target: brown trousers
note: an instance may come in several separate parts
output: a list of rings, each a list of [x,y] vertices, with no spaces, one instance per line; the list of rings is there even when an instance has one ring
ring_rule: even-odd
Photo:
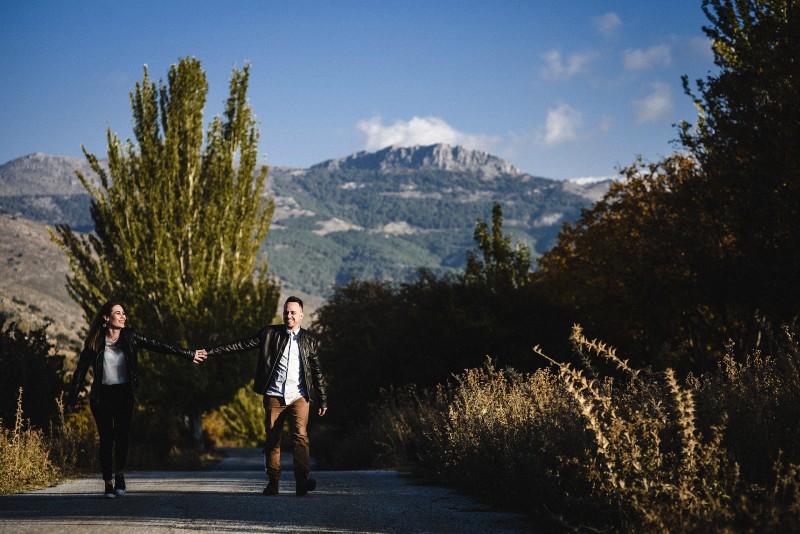
[[[307,427],[309,416],[309,401],[302,397],[288,406],[282,397],[264,396],[266,439],[264,447],[265,468],[269,478],[279,479],[281,471],[280,452],[280,444],[284,422],[288,419],[293,445],[293,463],[295,478],[299,476],[305,477],[310,470],[309,440],[307,434]]]

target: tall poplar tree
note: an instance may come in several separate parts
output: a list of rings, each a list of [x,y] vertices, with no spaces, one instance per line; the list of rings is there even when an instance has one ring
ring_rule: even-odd
[[[147,335],[197,348],[246,334],[275,316],[279,289],[267,273],[267,264],[256,257],[269,229],[274,204],[264,196],[267,167],[257,165],[257,145],[260,134],[246,98],[250,67],[233,70],[225,112],[210,121],[204,143],[203,116],[208,85],[199,60],[187,56],[170,68],[166,84],[151,81],[146,65],[143,79],[131,94],[134,140],[122,141],[108,129],[108,170],[84,148],[85,155],[97,177],[91,180],[78,173],[79,178],[92,197],[91,213],[96,230],[87,236],[78,235],[68,226],[59,224],[53,237],[65,250],[72,273],[67,282],[68,293],[82,308],[88,322],[104,300],[119,299],[124,303],[131,325]],[[143,354],[141,365],[142,382],[136,397],[143,403],[175,415],[187,415],[198,430],[200,413],[230,401],[238,389],[252,377],[253,359],[245,357],[208,360],[198,367],[168,356]]]

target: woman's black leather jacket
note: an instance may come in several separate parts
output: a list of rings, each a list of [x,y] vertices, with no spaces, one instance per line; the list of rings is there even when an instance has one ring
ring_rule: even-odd
[[[264,394],[269,386],[279,361],[289,340],[289,335],[286,325],[267,325],[250,337],[223,344],[208,350],[209,357],[255,349],[259,349],[253,389],[260,394]],[[300,328],[298,335],[298,343],[307,392],[311,400],[319,403],[320,407],[327,407],[326,384],[320,368],[318,353],[318,342],[316,337],[306,329]]]
[[[156,340],[147,337],[129,328],[123,328],[120,333],[121,348],[125,355],[129,380],[134,389],[137,385],[137,366],[138,362],[137,355],[138,350],[142,348],[159,353],[175,355],[191,361],[194,355],[192,350],[178,347]],[[93,384],[98,386],[102,384],[103,374],[103,364],[105,341],[103,337],[101,348],[95,352],[88,347],[84,348],[80,355],[76,370],[73,375],[67,399],[67,406],[74,405],[81,390],[89,367],[92,366],[93,372]],[[99,401],[100,387],[92,387],[90,397],[94,402]]]

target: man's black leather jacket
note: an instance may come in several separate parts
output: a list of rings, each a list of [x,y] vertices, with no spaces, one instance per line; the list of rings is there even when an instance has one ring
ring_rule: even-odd
[[[289,339],[289,335],[286,325],[267,325],[250,337],[223,344],[208,350],[208,356],[216,356],[254,349],[258,349],[258,356],[253,389],[260,394],[265,394]],[[325,381],[321,371],[317,352],[318,348],[318,342],[315,336],[305,329],[301,328],[298,334],[298,343],[307,392],[311,401],[317,401],[321,407],[327,407],[327,401]]]
[[[125,355],[129,380],[134,389],[138,384],[137,369],[137,350],[142,348],[156,352],[175,355],[191,361],[195,355],[192,350],[178,347],[156,340],[147,337],[129,328],[123,328],[120,332],[120,346]],[[83,385],[86,374],[91,364],[93,370],[94,384],[98,386],[102,384],[105,341],[104,337],[102,345],[98,352],[92,351],[90,347],[85,347],[80,355],[76,370],[73,374],[66,405],[70,406],[74,404]],[[100,387],[92,387],[90,397],[94,402],[99,401]]]

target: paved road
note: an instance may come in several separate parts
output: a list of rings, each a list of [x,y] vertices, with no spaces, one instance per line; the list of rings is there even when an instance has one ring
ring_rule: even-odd
[[[495,533],[529,531],[521,517],[493,511],[447,489],[417,485],[394,471],[318,471],[313,474],[318,482],[317,490],[302,498],[295,497],[290,460],[281,482],[279,495],[268,497],[260,495],[264,485],[263,465],[258,449],[231,449],[228,457],[210,472],[132,472],[126,476],[129,491],[122,497],[107,500],[100,494],[101,484],[97,477],[66,482],[55,487],[24,494],[0,497],[0,533],[55,533],[74,534],[92,532],[114,533],[119,532],[154,533],[192,532],[295,533],[395,532],[412,533],[488,532]]]

